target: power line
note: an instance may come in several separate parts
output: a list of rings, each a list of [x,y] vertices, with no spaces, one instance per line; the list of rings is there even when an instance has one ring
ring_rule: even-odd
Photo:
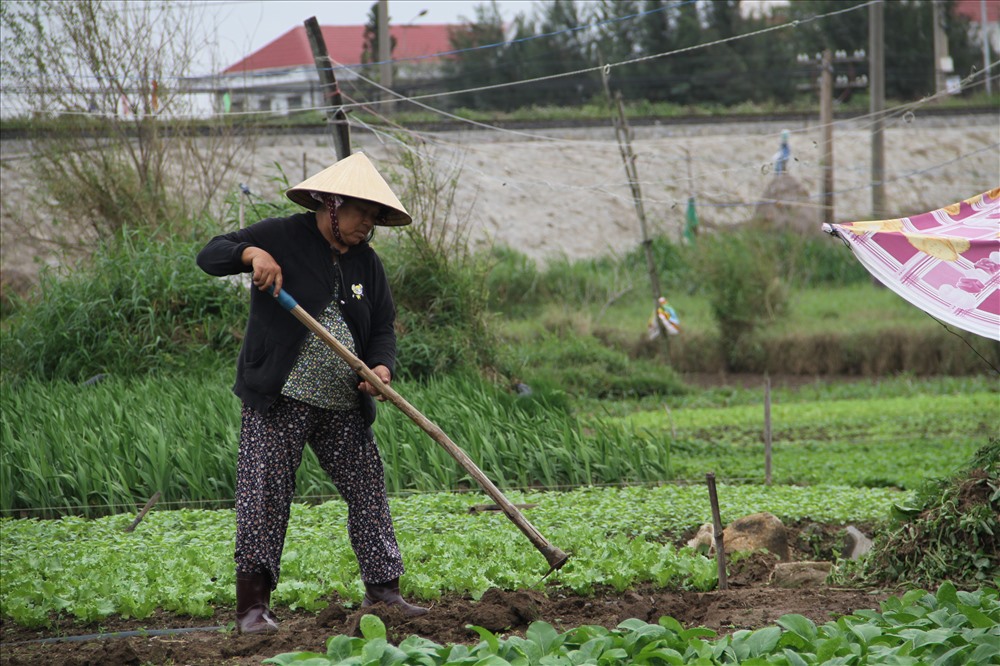
[[[484,123],[462,118],[419,102],[413,102],[418,106],[450,118],[476,126],[507,133],[530,137],[530,138],[557,141],[568,141],[547,136],[508,130]],[[923,169],[911,171],[882,181],[884,183],[906,179],[932,171],[992,149],[996,147],[995,144]],[[708,203],[702,204],[709,207],[754,207],[764,204],[784,203],[792,205],[799,205],[813,207],[821,206],[804,202],[790,202],[775,200],[757,200],[749,202],[730,202]],[[553,183],[542,180],[532,179],[531,184],[548,184],[549,186],[599,192],[624,200],[630,198],[626,196],[613,193],[602,187],[592,187],[561,183]],[[940,95],[933,95],[914,103],[908,103],[887,111],[891,112],[901,110],[902,113],[910,113],[921,105],[926,104]],[[652,203],[658,203],[669,204],[673,207],[680,203],[678,200],[661,200],[646,197]],[[844,193],[873,188],[873,183],[861,187],[844,189],[833,194]],[[428,140],[427,136],[408,130],[394,123],[398,130],[419,137],[423,140]],[[359,77],[370,84],[384,91],[389,90],[376,82],[363,76]],[[359,103],[364,105],[365,110],[387,120],[371,108],[369,104]],[[713,175],[720,171],[704,172],[698,176]],[[600,142],[601,147],[610,147],[610,142]],[[970,81],[978,76],[977,72],[966,78]],[[756,169],[760,167],[760,163],[756,162],[751,165]],[[511,179],[503,179],[505,185],[511,183]],[[815,199],[824,195],[815,195],[808,198]],[[374,131],[371,126],[364,124],[365,128]],[[832,169],[834,167],[823,167],[818,168]],[[598,142],[590,141],[591,145]],[[735,170],[742,168],[738,166]]]
[[[718,39],[713,41],[658,53],[637,57],[603,65],[587,67],[560,73],[464,89],[406,97],[391,91],[398,99],[411,102],[424,99],[486,91],[548,81],[600,71],[610,72],[612,68],[624,66],[694,51],[754,37],[772,32],[789,28],[796,28],[802,25],[866,7],[876,0],[872,0],[867,3],[814,16],[801,20],[795,20],[771,26],[755,31]],[[671,7],[687,4],[695,0],[687,0],[681,3],[652,11],[661,11]],[[226,115],[256,115],[260,112],[240,112]],[[382,104],[389,100],[376,100],[365,104]],[[343,105],[344,109],[354,108],[361,103]],[[314,110],[327,107],[312,107],[304,110]],[[333,70],[344,67],[338,62]]]
[[[878,0],[871,0],[863,4],[810,17],[804,20],[796,20],[764,28],[748,33],[718,39],[713,41],[649,55],[637,57],[603,65],[593,66],[566,72],[552,74],[533,78],[482,86],[454,91],[448,91],[407,97],[397,96],[411,102],[418,100],[493,90],[553,80],[571,76],[602,71],[609,74],[612,68],[620,67],[729,43],[789,28],[796,28],[803,24],[864,8]],[[383,101],[372,102],[378,104]]]

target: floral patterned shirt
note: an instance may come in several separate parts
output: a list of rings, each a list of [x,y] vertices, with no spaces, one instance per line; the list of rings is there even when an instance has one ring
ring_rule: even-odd
[[[359,409],[359,400],[357,386],[361,380],[348,364],[314,333],[310,332],[290,373],[281,391],[283,395],[320,408],[339,411]],[[355,350],[352,336],[335,299],[316,320],[325,328],[353,354]]]

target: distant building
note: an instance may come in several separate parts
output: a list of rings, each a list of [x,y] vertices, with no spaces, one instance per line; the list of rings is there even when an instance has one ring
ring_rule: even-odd
[[[982,39],[982,35],[985,34],[993,54],[1000,53],[1000,3],[995,0],[957,0],[954,4],[954,12],[969,19],[973,33],[978,39]],[[983,23],[983,10],[985,10],[986,23]]]
[[[290,30],[270,43],[214,76],[191,81],[192,87],[211,93],[216,113],[256,112],[286,114],[295,110],[321,107],[324,103],[315,62],[305,27],[300,25]],[[450,51],[449,24],[423,24],[417,25],[390,26],[390,33],[396,43],[392,53],[394,64],[394,81],[402,81],[408,78],[427,78],[438,72],[442,58],[438,54]],[[356,67],[363,59],[365,25],[347,26],[320,26],[331,60],[344,67],[333,66],[338,83],[358,79]],[[378,67],[368,67],[363,74],[370,78],[377,78]]]

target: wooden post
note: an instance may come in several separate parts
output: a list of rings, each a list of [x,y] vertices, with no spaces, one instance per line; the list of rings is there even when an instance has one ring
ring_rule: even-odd
[[[766,485],[771,485],[772,481],[772,440],[771,417],[771,388],[769,376],[765,375],[765,390],[764,413],[765,426],[764,430],[765,440],[765,481]]]
[[[712,515],[719,583],[719,590],[728,590],[728,583],[726,569],[726,560],[724,548],[723,527],[721,521],[721,517],[715,483],[715,476],[713,472],[708,472],[706,477],[709,493]]]
[[[884,82],[884,1],[877,0],[869,6],[869,68],[871,137],[872,219],[878,220],[886,218],[885,191],[884,182],[885,178],[884,159]]]
[[[824,50],[822,58],[821,80],[820,91],[820,120],[822,131],[822,157],[821,155],[823,222],[830,224],[834,223],[833,166],[833,78],[832,55],[830,50]]]
[[[692,171],[692,167],[691,158],[689,150],[686,147],[684,150],[686,162],[688,182],[689,186],[689,198],[694,198],[693,180]]]
[[[318,23],[315,17],[311,17],[304,22],[305,27],[321,82],[326,111],[327,121],[331,127],[335,149],[338,160],[343,159],[351,155],[349,127],[345,112],[341,107],[342,103],[342,97],[332,67],[333,63],[328,54],[327,48]]]
[[[665,325],[656,314],[659,303],[659,299],[662,295],[652,248],[652,240],[649,235],[635,159],[631,144],[631,131],[627,123],[621,94],[617,90],[612,97],[606,72],[603,79],[605,90],[616,111],[613,121],[615,131],[633,199],[634,206],[640,223],[642,238],[641,243],[644,249],[650,283],[653,292],[654,320],[659,329],[666,357],[669,363],[669,335]]]

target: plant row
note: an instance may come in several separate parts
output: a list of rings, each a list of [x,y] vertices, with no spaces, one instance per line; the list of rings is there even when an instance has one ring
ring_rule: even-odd
[[[233,510],[189,510],[161,511],[155,509],[129,534],[130,515],[49,520],[0,519],[0,549],[3,553],[0,615],[21,625],[45,625],[56,614],[93,622],[113,614],[144,619],[157,609],[194,616],[210,616],[216,606],[234,604],[232,545],[235,522]],[[708,493],[704,486],[607,488],[587,488],[565,493],[511,493],[511,501],[537,505],[525,514],[550,542],[572,555],[570,561],[546,581],[585,595],[601,584],[621,591],[645,582],[668,588],[708,590],[716,586],[716,564],[695,551],[671,545],[678,536],[712,519]],[[473,513],[469,507],[485,500],[478,494],[416,494],[391,500],[396,531],[408,570],[401,580],[404,593],[426,601],[451,592],[478,599],[488,588],[511,590],[538,588],[545,560],[500,512]],[[333,596],[346,603],[358,603],[363,594],[357,563],[346,536],[346,504],[337,500],[314,506],[294,504],[274,602],[294,609],[320,610]],[[906,495],[885,489],[855,489],[837,486],[773,487],[719,485],[718,492],[723,522],[766,509],[788,523],[806,520],[837,524],[882,520],[892,502],[905,502]]]
[[[239,401],[227,390],[228,379],[219,373],[125,380],[113,377],[88,387],[66,382],[24,382],[3,392],[0,415],[0,508],[8,515],[50,516],[76,512],[91,515],[130,510],[159,491],[162,502],[221,506],[233,498]],[[482,380],[455,377],[421,383],[405,382],[397,386],[407,399],[447,433],[500,488],[562,488],[575,486],[700,480],[711,470],[722,480],[763,480],[763,409],[758,406],[666,410],[658,406],[625,419],[575,415],[562,392],[538,390],[527,396],[514,395]],[[911,488],[928,475],[952,470],[982,444],[991,431],[996,394],[982,392],[936,397],[806,401],[774,405],[773,480],[783,483],[830,483]],[[445,451],[399,411],[386,404],[374,426],[385,463],[390,493],[475,489],[475,482]],[[333,496],[336,492],[308,448],[296,482],[299,497]]]
[[[780,617],[775,625],[752,630],[740,630],[720,638],[709,628],[684,628],[677,620],[665,615],[655,625],[636,619],[625,620],[614,629],[588,625],[560,633],[547,622],[534,622],[523,636],[499,637],[483,627],[470,626],[482,639],[474,646],[455,644],[442,646],[415,635],[395,646],[386,641],[386,628],[379,618],[368,614],[360,620],[361,637],[333,636],[327,641],[325,653],[300,652],[282,654],[266,660],[265,664],[356,665],[368,664],[433,666],[439,664],[458,664],[500,666],[611,664],[621,663],[654,665],[691,664],[707,665],[740,663],[746,666],[787,666],[867,664],[893,664],[901,666],[995,664],[1000,635],[1000,601],[995,588],[983,588],[974,592],[957,591],[950,583],[942,584],[935,595],[918,589],[883,602],[881,612],[863,610],[820,625],[797,613]]]

